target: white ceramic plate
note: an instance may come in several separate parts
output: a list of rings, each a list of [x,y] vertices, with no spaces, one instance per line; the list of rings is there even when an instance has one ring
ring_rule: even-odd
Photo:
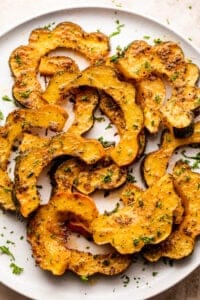
[[[102,299],[106,300],[117,299],[122,299],[128,297],[136,299],[142,299],[150,297],[159,293],[172,286],[182,279],[195,269],[199,264],[200,245],[198,241],[194,252],[191,257],[179,262],[174,263],[173,267],[166,265],[161,262],[154,264],[144,265],[144,261],[140,259],[129,268],[125,273],[130,279],[129,284],[125,287],[123,283],[124,279],[120,275],[113,278],[109,278],[101,276],[95,276],[95,279],[86,283],[81,281],[78,277],[70,273],[58,278],[40,270],[35,264],[31,256],[31,252],[30,247],[25,238],[25,223],[17,217],[9,214],[0,212],[0,246],[7,245],[14,255],[16,259],[16,264],[24,268],[24,272],[20,276],[13,275],[9,266],[10,262],[9,256],[4,255],[0,255],[0,276],[1,282],[20,293],[35,299],[44,299],[53,300],[57,298],[61,300],[68,299],[78,300],[79,299]],[[13,49],[22,44],[26,44],[31,30],[38,27],[42,27],[53,22],[58,23],[64,21],[71,21],[77,23],[89,32],[94,31],[98,29],[107,34],[116,30],[116,19],[125,26],[121,29],[121,34],[117,35],[111,39],[112,53],[119,44],[122,48],[133,40],[141,39],[145,36],[150,36],[149,42],[153,42],[153,39],[158,38],[165,40],[173,40],[180,43],[187,57],[191,59],[200,66],[200,55],[187,41],[168,29],[152,20],[125,11],[105,8],[74,8],[60,11],[41,16],[17,27],[10,31],[0,38],[0,64],[1,68],[0,85],[0,98],[4,95],[11,96],[12,81],[8,64],[9,55]],[[105,125],[96,125],[91,134],[97,136],[103,135],[108,139],[113,133],[113,131],[104,131]],[[5,116],[14,109],[14,105],[9,102],[5,102],[0,99],[0,108]],[[51,188],[47,182],[42,194],[42,198],[47,202]],[[113,204],[112,199],[103,200],[107,208],[111,208]],[[78,58],[79,63],[82,68],[88,64],[82,59]],[[151,141],[150,148],[156,147],[156,141]],[[140,180],[136,166],[134,174]],[[6,244],[8,240],[15,244]],[[96,205],[101,206],[99,200]],[[24,235],[23,241],[19,238]],[[44,181],[41,176],[40,182]]]

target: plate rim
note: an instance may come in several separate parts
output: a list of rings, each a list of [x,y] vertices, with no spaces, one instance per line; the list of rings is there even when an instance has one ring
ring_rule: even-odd
[[[79,4],[74,4],[68,3],[65,8],[61,8],[50,10],[40,14],[40,12],[33,17],[25,19],[14,26],[2,31],[0,34],[0,39],[4,38],[8,34],[22,26],[34,21],[40,18],[50,16],[54,14],[61,13],[61,14],[67,11],[71,11],[81,9],[98,9],[123,12],[137,17],[142,18],[155,24],[156,25],[161,27],[175,35],[181,40],[185,43],[196,52],[200,58],[200,48],[194,45],[183,36],[175,30],[160,22],[155,18],[151,16],[147,16],[144,14],[138,13],[132,10],[128,10],[127,8],[121,7],[115,7],[114,4],[106,4],[108,5],[102,4],[103,5],[97,4],[83,4],[77,3]],[[165,286],[161,292],[159,288],[160,287],[156,286],[148,290],[150,292],[148,296],[143,299],[149,299],[158,295],[165,292],[179,283],[183,280],[193,272],[200,266],[200,261],[194,268],[190,269],[182,275],[180,273],[180,278],[173,283],[172,282],[169,286]],[[29,292],[25,287],[22,292],[21,289],[19,292],[14,284],[10,285],[3,281],[3,276],[0,281],[1,284],[6,287],[22,296],[29,297],[31,296],[31,291]],[[114,298],[116,299],[117,294],[113,294],[112,300]],[[92,299],[93,296],[88,295],[87,299]],[[111,300],[110,296],[103,299],[107,300]],[[127,293],[127,296],[130,295],[131,291]],[[32,299],[40,299],[38,298],[29,298]]]

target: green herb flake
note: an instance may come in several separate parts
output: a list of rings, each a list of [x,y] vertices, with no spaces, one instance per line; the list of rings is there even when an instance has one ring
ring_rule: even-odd
[[[20,267],[13,263],[11,263],[10,266],[11,270],[12,268],[12,273],[16,275],[20,275],[23,271],[24,269]]]
[[[98,141],[101,143],[104,148],[108,148],[108,147],[116,145],[115,144],[115,142],[113,141],[105,141],[103,137],[102,136],[98,138]]]
[[[106,211],[105,209],[104,214],[104,215],[108,216],[112,215],[112,214],[117,212],[120,206],[120,205],[117,201],[115,208],[111,211]]]
[[[112,128],[112,124],[110,123],[106,126],[105,130],[110,129]]]
[[[27,99],[29,96],[31,92],[31,90],[26,90],[25,92],[21,92],[19,93],[20,97],[25,98],[23,99]]]
[[[137,181],[133,175],[129,173],[128,172],[127,178],[127,182],[134,183],[138,182]]]
[[[146,35],[142,37],[145,39],[148,40],[150,39],[150,36]]]
[[[88,96],[85,95],[81,97],[81,100],[84,101],[88,101]]]
[[[1,110],[0,113],[0,120],[3,120],[4,118],[4,116]]]
[[[154,241],[154,237],[150,237],[144,236],[142,238],[141,236],[141,240],[145,243],[143,244],[148,244]]]
[[[65,170],[63,171],[67,173],[72,172],[70,167],[66,167],[63,169]]]
[[[18,65],[21,65],[22,63],[21,57],[20,57],[17,53],[14,57],[15,60]]]
[[[154,44],[158,44],[162,43],[162,40],[159,38],[153,40],[154,42]]]
[[[105,118],[103,117],[98,117],[94,116],[94,121],[100,122],[104,122],[105,120]]]
[[[82,281],[87,282],[89,279],[87,276],[83,275],[81,275],[80,278]]]
[[[174,81],[178,78],[179,74],[179,72],[175,72],[171,77],[171,80]]]
[[[158,272],[154,272],[156,271],[152,272],[152,276],[154,277],[158,275]]]
[[[191,11],[192,7],[191,4],[190,6],[189,4],[188,9],[190,9]]]
[[[140,239],[135,239],[133,240],[133,244],[136,248],[137,247],[140,241]]]
[[[112,182],[112,174],[113,176],[112,172],[108,172],[108,174],[104,176],[102,180],[103,180],[104,183],[108,183]]]
[[[5,95],[1,97],[3,98],[2,99],[3,101],[12,102],[13,100],[6,95]]]
[[[117,26],[116,25],[116,30],[109,35],[109,39],[110,38],[117,35],[121,33],[121,29],[126,25],[122,24],[121,24],[119,20],[116,20],[115,22]]]
[[[155,95],[154,99],[156,103],[158,103],[159,104],[161,100],[161,99],[160,95]]]
[[[2,254],[5,254],[11,257],[12,260],[16,260],[15,259],[14,255],[10,252],[9,248],[5,246],[0,246],[0,250]]]
[[[51,22],[53,23],[50,23],[44,26],[43,29],[50,30],[54,29],[52,28],[55,24],[55,22]]]

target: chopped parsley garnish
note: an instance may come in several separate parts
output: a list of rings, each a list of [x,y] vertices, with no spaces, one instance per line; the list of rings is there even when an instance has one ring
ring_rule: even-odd
[[[161,99],[161,97],[159,95],[155,95],[154,99],[156,103],[160,103]]]
[[[52,30],[53,25],[55,25],[55,22],[51,22],[53,23],[50,23],[44,26],[43,29],[50,30]]]
[[[178,78],[179,74],[179,72],[175,72],[171,77],[171,80],[174,81]]]
[[[82,276],[81,274],[80,279],[85,282],[89,280],[89,278],[87,276],[83,275]]]
[[[104,122],[105,120],[105,118],[103,117],[98,117],[94,116],[94,121],[100,122]]]
[[[133,175],[129,173],[128,172],[127,178],[127,182],[134,183],[138,182],[137,181]]]
[[[1,110],[0,113],[0,120],[3,120],[4,118],[4,116]]]
[[[0,250],[2,254],[5,254],[11,257],[12,260],[16,260],[15,259],[14,255],[10,252],[9,248],[5,246],[0,246]]]
[[[108,170],[108,174],[104,176],[102,180],[103,180],[104,183],[108,183],[112,182],[112,178],[113,172],[109,171]]]
[[[88,101],[88,96],[85,95],[81,97],[81,100],[84,101]]]
[[[199,152],[194,156],[190,156],[185,153],[187,151],[183,150],[182,149],[181,153],[183,156],[183,157],[191,159],[195,161],[192,166],[193,169],[199,168],[200,160],[200,152]]]
[[[122,24],[121,24],[119,20],[116,20],[115,22],[117,26],[115,31],[110,34],[109,37],[110,38],[117,35],[121,33],[121,29],[126,25]]]
[[[154,237],[150,237],[144,236],[142,238],[141,236],[141,240],[145,243],[143,244],[148,244],[154,241]]]
[[[31,92],[31,90],[26,90],[28,91],[22,92],[19,93],[22,98],[27,99],[29,96]]]
[[[120,206],[120,205],[117,201],[116,206],[112,211],[106,211],[105,209],[104,214],[104,215],[109,216],[118,211],[118,210]]]
[[[23,271],[24,269],[20,267],[13,263],[11,263],[10,266],[12,270],[12,273],[16,275],[20,275]]]
[[[114,63],[116,63],[119,58],[124,57],[125,51],[126,51],[128,47],[127,46],[123,48],[120,47],[122,46],[117,46],[116,49],[116,54],[114,54],[114,55],[110,57],[110,61]]]
[[[112,124],[110,122],[106,127],[105,129],[107,130],[108,129],[112,128]]]
[[[151,37],[146,35],[142,37],[145,38],[143,39],[149,40],[150,38]]]
[[[105,141],[103,137],[102,136],[98,138],[98,141],[101,143],[104,148],[108,148],[108,147],[116,145],[115,144],[115,142],[113,141]]]
[[[10,102],[14,101],[6,95],[5,94],[2,98],[2,100],[9,102]]]
[[[134,238],[133,243],[135,247],[139,244],[140,240],[141,239],[135,239]]]
[[[152,276],[154,277],[157,276],[158,272],[154,272],[156,271],[152,272]]]
[[[163,43],[161,42],[163,41],[159,38],[155,39],[154,38],[154,43],[157,44]]]
[[[20,65],[22,64],[21,58],[17,53],[14,57],[17,64]]]

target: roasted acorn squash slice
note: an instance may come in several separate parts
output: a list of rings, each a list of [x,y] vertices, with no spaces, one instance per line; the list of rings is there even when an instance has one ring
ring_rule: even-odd
[[[141,81],[137,84],[137,88],[136,99],[138,104],[140,104],[143,110],[144,114],[144,126],[149,132],[153,134],[158,132],[159,130],[160,124],[162,120],[162,116],[160,112],[160,108],[161,108],[165,100],[165,93],[166,95],[164,82],[159,78],[154,76],[150,77],[152,78],[145,79]]]
[[[118,59],[115,65],[118,69],[125,77],[129,79],[133,79],[136,81],[140,81],[144,79],[149,77],[152,73],[166,77],[173,86],[179,86],[185,84],[185,77],[187,66],[182,49],[175,43],[171,42],[163,42],[157,45],[153,46],[148,45],[145,41],[139,41],[135,41],[130,44],[125,52],[124,57]]]
[[[151,261],[157,261],[161,256],[167,257],[171,259],[180,259],[185,257],[191,254],[194,248],[195,244],[195,240],[198,235],[200,235],[200,195],[199,191],[200,179],[200,174],[192,172],[189,166],[185,163],[180,161],[176,163],[173,171],[174,181],[175,187],[177,192],[180,196],[182,200],[185,209],[184,214],[183,220],[178,227],[176,227],[170,236],[164,241],[158,245],[154,246],[154,245],[147,247],[144,253],[145,258]]]
[[[129,254],[139,252],[145,244],[156,244],[166,239],[171,233],[173,221],[173,215],[175,210],[181,201],[174,190],[172,176],[166,174],[150,188],[145,191],[134,206],[127,206],[118,209],[118,211],[108,216],[104,215],[101,215],[94,220],[91,225],[94,241],[98,244],[103,244],[110,243],[120,254]]]
[[[113,98],[113,99],[120,107],[124,116],[125,124],[126,124],[125,131],[118,144],[110,151],[110,155],[114,162],[119,166],[124,166],[129,164],[134,161],[137,155],[139,147],[138,142],[138,136],[142,129],[143,125],[143,115],[141,110],[139,106],[135,102],[135,91],[134,87],[130,84],[126,82],[119,81],[113,69],[109,67],[105,66],[93,66],[86,69],[74,80],[65,88],[65,93],[72,88],[76,88],[82,86],[89,86],[94,87],[100,89],[104,91]]]
[[[200,89],[196,87],[186,86],[174,90],[171,97],[161,109],[162,114],[164,118],[164,120],[168,127],[172,127],[174,131],[175,136],[180,137],[186,137],[192,134],[193,130],[193,123],[194,115],[195,111],[199,110],[200,106]]]
[[[23,216],[26,217],[39,206],[40,200],[37,190],[36,185],[37,179],[43,168],[47,166],[51,161],[57,157],[64,155],[69,155],[73,156],[78,157],[84,161],[89,164],[93,164],[104,156],[104,150],[102,146],[98,141],[85,139],[79,136],[71,134],[63,133],[50,139],[48,144],[41,148],[35,148],[31,150],[33,151],[26,152],[18,158],[16,165],[15,172],[15,194],[20,206],[20,211]]]
[[[27,232],[29,241],[32,247],[34,257],[37,263],[42,269],[50,271],[55,275],[62,275],[66,270],[70,270],[81,276],[90,276],[96,273],[101,273],[107,275],[112,275],[120,273],[128,267],[131,261],[128,256],[123,256],[113,251],[113,252],[105,254],[94,254],[87,252],[76,250],[70,248],[69,237],[66,233],[67,225],[67,221],[74,218],[81,220],[89,229],[92,221],[98,214],[96,207],[92,200],[86,196],[76,193],[71,193],[65,191],[54,195],[49,204],[40,207],[29,223]]]
[[[168,164],[172,155],[176,149],[182,146],[184,146],[194,144],[200,144],[200,122],[197,122],[194,126],[194,131],[192,135],[190,137],[186,138],[181,138],[177,139],[173,134],[167,131],[163,134],[160,148],[157,150],[148,154],[144,159],[143,163],[141,167],[141,171],[145,182],[149,187],[155,183],[165,174],[167,170]]]
[[[43,109],[35,110],[16,110],[9,114],[6,120],[6,125],[0,128],[0,170],[1,174],[0,187],[0,205],[5,209],[11,210],[15,210],[15,206],[12,199],[12,183],[8,176],[6,171],[10,156],[12,147],[17,137],[24,132],[29,131],[33,127],[48,128],[55,131],[61,131],[65,123],[67,116],[66,112],[61,108],[57,106],[51,105],[46,105]]]
[[[41,96],[42,91],[36,75],[41,57],[43,57],[51,51],[59,47],[69,48],[78,51],[92,62],[94,62],[106,56],[109,50],[109,45],[108,38],[102,33],[85,33],[82,28],[75,24],[69,22],[65,22],[57,25],[52,31],[45,29],[36,29],[31,33],[28,46],[21,46],[14,50],[11,55],[9,61],[11,70],[15,78],[15,83],[13,89],[13,95],[17,101],[27,108],[37,108],[44,105],[45,101]]]

